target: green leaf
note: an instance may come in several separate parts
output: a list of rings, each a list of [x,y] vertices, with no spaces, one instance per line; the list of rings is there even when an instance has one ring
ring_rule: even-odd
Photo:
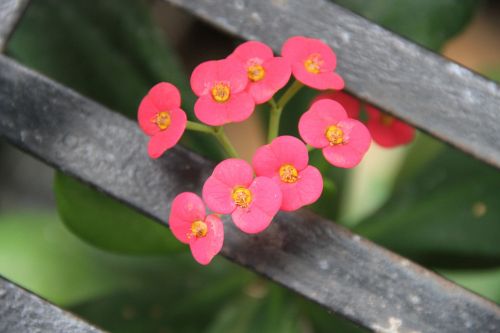
[[[424,46],[434,50],[439,50],[443,47],[444,43],[461,31],[470,20],[482,1],[474,0],[362,0],[331,0],[365,17],[370,20],[379,24],[388,29]]]
[[[427,266],[442,267],[461,267],[465,268],[498,266],[500,262],[500,250],[498,239],[500,232],[500,191],[500,172],[452,148],[446,148],[441,151],[438,156],[409,178],[405,179],[395,191],[389,201],[378,212],[355,227],[354,231],[363,235],[388,248],[422,263]]]
[[[102,249],[115,252],[131,254],[166,254],[186,250],[185,246],[174,238],[168,229],[139,213],[125,206],[108,196],[80,183],[71,177],[58,173],[55,178],[54,185],[59,214],[67,227],[78,236],[89,243]]]

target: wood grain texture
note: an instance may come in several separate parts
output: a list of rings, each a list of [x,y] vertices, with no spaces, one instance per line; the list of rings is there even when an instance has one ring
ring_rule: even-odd
[[[384,29],[349,11],[326,0],[254,0],[250,1],[234,0],[165,0],[193,13],[208,22],[228,32],[246,39],[256,39],[267,43],[278,51],[285,40],[292,35],[302,35],[322,39],[332,46],[338,57],[338,72],[345,78],[347,90],[367,101],[382,108],[421,129],[496,167],[500,167],[500,86],[461,66]]]
[[[498,332],[500,328],[500,307],[464,289],[405,259],[385,250],[333,223],[305,211],[279,214],[270,228],[255,237],[241,233],[228,220],[224,220],[226,237],[222,254],[229,259],[261,274],[283,285],[368,329],[384,333],[391,326],[398,327],[398,332],[445,333],[450,332]],[[172,199],[182,191],[200,192],[201,186],[212,170],[214,164],[183,148],[175,148],[158,160],[149,159],[146,152],[146,138],[135,123],[27,69],[0,55],[0,135],[16,146],[34,155],[49,164],[88,183],[157,220],[165,226]]]
[[[0,333],[29,333],[33,332],[48,333],[99,333],[103,332],[71,314],[62,310],[55,306],[12,283],[0,276]]]
[[[17,23],[21,17],[30,0],[1,0],[0,3],[0,51],[1,53],[4,49],[7,41],[14,29]]]

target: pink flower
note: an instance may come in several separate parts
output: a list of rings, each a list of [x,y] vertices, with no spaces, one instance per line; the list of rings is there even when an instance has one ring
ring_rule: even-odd
[[[206,216],[205,207],[200,197],[193,193],[189,192],[183,192],[176,197],[172,204],[169,220],[169,225],[174,236],[181,242],[189,245],[194,259],[201,264],[206,265],[210,262],[215,255],[219,253],[222,248],[224,238],[223,225],[219,217],[215,215],[210,215]]]
[[[291,69],[289,63],[284,59],[280,57],[274,57],[272,49],[267,45],[257,41],[248,41],[238,46],[232,54],[228,58],[239,62],[246,71],[249,81],[246,91],[252,96],[256,104],[264,103],[270,100],[276,92],[286,85],[291,75]]]
[[[164,152],[177,144],[185,130],[187,119],[185,112],[180,108],[181,100],[179,91],[173,84],[162,82],[155,85],[142,100],[139,106],[138,113],[138,121],[141,128],[147,135],[151,136],[148,146],[148,153],[151,158],[159,158]]]
[[[355,119],[359,119],[360,113],[361,104],[359,100],[353,96],[341,91],[336,92],[329,92],[323,93],[316,97],[313,102],[323,99],[329,99],[334,100],[340,103],[347,113],[349,117]]]
[[[253,112],[255,107],[255,103],[253,99],[245,90],[248,83],[248,78],[246,70],[242,67],[240,63],[232,59],[226,59],[215,61],[209,61],[202,63],[195,68],[190,79],[191,87],[194,93],[199,97],[195,104],[194,109],[195,114],[200,121],[208,125],[217,126],[232,122],[240,122],[246,120]]]
[[[413,140],[415,133],[415,129],[409,125],[381,111],[369,104],[365,104],[365,108],[368,118],[366,125],[369,130],[374,141],[379,145],[383,147],[388,148],[406,144]],[[329,92],[320,95],[314,100],[329,99],[339,102],[347,112],[348,116],[351,118],[359,119],[360,115],[361,103],[358,99],[353,96],[343,92]]]
[[[345,168],[351,168],[355,166],[359,163],[370,146],[371,138],[369,131],[360,121],[349,118],[345,110],[338,102],[328,99],[325,99],[314,102],[309,110],[302,115],[299,121],[299,132],[304,141],[315,148],[322,148],[324,157],[334,166]]]
[[[367,104],[366,109],[368,116],[368,120],[366,124],[367,127],[370,131],[374,141],[380,146],[388,148],[406,144],[413,140],[415,133],[415,129],[409,125]]]
[[[325,43],[317,39],[308,38],[300,36],[296,36],[288,39],[283,46],[282,51],[282,56],[290,62],[292,66],[292,71],[296,79],[309,87],[321,90],[331,89],[340,90],[344,88],[344,81],[334,70],[336,66],[336,56],[332,49]]]
[[[321,174],[318,169],[307,164],[309,158],[307,149],[304,143],[298,139],[292,136],[280,136],[273,140],[270,144],[262,146],[256,151],[252,163],[257,175],[272,178],[280,187],[283,197],[282,203],[280,209],[286,211],[292,211],[314,202],[320,197],[323,187],[323,180]]]
[[[270,179],[266,177],[258,177],[254,178],[252,168],[246,161],[239,159],[226,159],[217,165],[212,174],[205,183],[203,189],[203,198],[209,208],[215,212],[221,214],[231,214],[233,221],[242,231],[250,234],[259,233],[268,227],[280,207],[282,198],[281,192],[278,186]]]

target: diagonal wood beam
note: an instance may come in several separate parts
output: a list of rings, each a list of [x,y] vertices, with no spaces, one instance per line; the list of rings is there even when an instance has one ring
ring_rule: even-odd
[[[290,36],[303,35],[323,39],[333,47],[338,56],[338,71],[345,78],[347,89],[367,101],[380,107],[438,138],[500,169],[500,86],[445,58],[421,47],[327,0],[254,0],[250,1],[234,0],[165,0],[192,13],[225,31],[243,38],[261,40],[279,51],[283,42]]]
[[[222,253],[227,258],[283,285],[364,327],[377,331],[395,324],[400,324],[400,332],[471,332],[494,333],[500,330],[500,307],[395,254],[372,243],[323,218],[303,211],[298,213],[279,214],[269,229],[256,236],[244,235],[225,219],[226,240]],[[176,148],[157,161],[149,159],[146,153],[146,138],[135,123],[74,92],[31,71],[4,56],[0,56],[0,137],[58,169],[76,177],[166,225],[171,200],[181,191],[200,192],[202,184],[213,168],[213,163],[183,148]]]
[[[67,333],[102,333],[104,332],[65,311],[12,283],[0,276],[0,332],[5,333],[36,332]]]

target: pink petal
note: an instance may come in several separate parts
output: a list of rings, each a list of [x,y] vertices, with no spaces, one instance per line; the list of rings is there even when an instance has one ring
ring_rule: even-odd
[[[210,93],[210,89],[213,85],[214,80],[216,80],[217,72],[217,61],[213,60],[211,61],[207,61],[200,64],[194,69],[191,75],[190,80],[191,87],[196,96],[201,96]]]
[[[151,137],[148,146],[148,153],[150,157],[155,159],[159,157],[167,150],[176,145],[182,136],[184,132],[186,127],[187,119],[186,115],[184,111],[180,109],[175,109],[170,112],[171,119],[171,123],[168,128],[163,131],[161,131]]]
[[[240,186],[247,187],[251,184],[253,177],[253,169],[245,160],[231,158],[233,159],[227,159],[219,163],[215,168],[211,176],[208,178],[203,187],[203,198],[209,208],[216,213],[227,214],[233,211],[236,206],[232,198],[232,192],[235,187]]]
[[[180,93],[176,86],[166,82],[161,82],[152,87],[148,94],[151,99],[152,103],[156,106],[159,111],[171,111],[169,110],[180,108],[181,100]]]
[[[346,143],[344,145],[348,146],[352,149],[356,150],[364,154],[369,148],[371,143],[371,137],[370,133],[367,128],[363,123],[358,120],[354,119],[346,119],[339,122],[338,125],[344,132],[344,139]]]
[[[282,195],[279,187],[272,179],[265,177],[256,177],[255,179],[249,187],[252,194],[252,202],[248,208],[237,207],[232,214],[233,221],[239,229],[246,233],[253,234],[261,232],[269,226],[273,218],[277,213],[281,205],[282,199]]]
[[[334,100],[340,103],[343,107],[347,113],[350,118],[358,119],[360,111],[361,104],[358,99],[351,95],[341,91],[335,92],[329,92],[321,94],[314,99],[313,102],[323,99],[329,99]]]
[[[312,166],[307,166],[305,169],[299,172],[299,180],[295,183],[285,183],[280,180],[278,175],[273,179],[279,183],[283,195],[282,204],[280,209],[284,211],[293,211],[317,201],[321,195],[323,188],[323,181],[322,176],[319,170]]]
[[[309,157],[307,149],[304,143],[300,140],[292,136],[280,136],[275,139],[269,144],[258,148],[253,158],[252,163],[256,173],[259,176],[273,177],[278,172],[280,167],[285,164],[291,164],[299,171],[303,169],[307,166]]]
[[[215,215],[210,215],[204,220],[208,227],[208,231],[205,237],[200,238],[192,237],[189,242],[191,251],[194,258],[197,262],[203,265],[206,265],[210,263],[214,256],[218,254],[222,248],[224,239],[224,235],[223,224],[219,217]]]
[[[316,148],[322,148],[329,145],[329,141],[326,139],[325,132],[330,125],[336,125],[342,120],[347,119],[347,114],[343,108],[338,102],[328,99],[321,99],[313,102],[309,110],[302,115],[299,121],[299,133],[303,140],[308,144]]]
[[[307,112],[310,112],[316,116],[324,120],[330,125],[335,124],[344,119],[348,119],[348,115],[342,105],[336,101],[330,100],[320,100],[312,104],[310,108]]]
[[[226,184],[213,176],[210,176],[204,184],[202,192],[203,199],[209,209],[216,213],[221,214],[228,214],[235,210],[236,206],[232,198],[233,187]]]
[[[228,101],[221,103],[214,101],[211,96],[208,95],[202,96],[198,99],[194,107],[194,111],[197,118],[204,123],[211,126],[220,126],[232,122],[240,122],[249,118],[255,109],[255,105],[254,101],[248,93],[244,92],[239,92],[241,93],[232,94]]]
[[[281,54],[284,58],[286,58],[291,62],[303,62],[310,54],[310,50],[305,48],[308,38],[301,36],[293,36],[286,40],[283,45],[282,49]]]
[[[228,58],[232,58],[241,62],[245,65],[245,68],[251,64],[248,62],[254,63],[261,64],[265,61],[273,57],[273,52],[271,48],[265,44],[261,42],[257,41],[247,41],[246,43],[240,44]]]
[[[308,72],[302,63],[293,63],[292,66],[292,72],[297,80],[306,85],[312,88],[320,90],[325,90],[329,89],[340,90],[344,88],[345,84],[343,78],[338,74],[332,71],[327,71],[316,74]]]
[[[341,90],[344,86],[344,81],[339,75],[333,72],[336,66],[336,56],[332,49],[321,40],[297,36],[291,38],[286,41],[283,47],[282,52],[283,57],[287,59],[292,64],[292,71],[297,80],[310,87],[321,90],[332,89]],[[305,61],[311,56],[317,56],[321,58],[322,62],[320,66],[320,73],[315,74],[307,71],[304,65]]]
[[[265,72],[265,76],[262,80],[254,82],[250,81],[247,87],[247,90],[254,100],[256,104],[261,104],[270,100],[276,92],[285,86],[289,80],[291,75],[291,66],[286,59],[278,57],[270,59],[263,63],[263,65]]]
[[[255,103],[252,97],[246,92],[242,92],[233,95],[226,104],[227,106],[229,117],[232,122],[240,122],[245,120],[249,118],[252,114],[255,109]]]
[[[205,219],[205,207],[200,197],[193,193],[189,192],[184,192],[176,196],[172,203],[169,219],[169,225],[172,232],[178,240],[184,243],[189,243],[189,238],[188,236],[191,232],[191,226],[192,222]]]
[[[204,96],[199,97],[194,106],[194,112],[197,118],[202,122],[208,125],[213,126],[220,126],[230,122],[229,111],[227,107],[226,103],[219,103],[213,100],[211,96],[207,95],[202,95]]]
[[[154,135],[160,131],[159,127],[153,121],[156,117],[156,115],[160,112],[151,100],[151,99],[147,94],[142,100],[139,106],[138,113],[138,121],[141,128],[146,134],[150,136]]]
[[[231,158],[223,161],[218,164],[215,168],[212,175],[224,183],[231,187],[240,186],[248,187],[251,183],[253,179],[253,170],[250,164],[244,160],[235,158]]]
[[[311,54],[319,54],[324,62],[322,68],[326,71],[333,71],[336,66],[336,56],[332,49],[324,42],[318,39],[308,38],[301,36],[296,36],[288,39],[284,44],[282,50],[282,56],[288,59],[292,63],[300,64],[304,68],[304,62]]]
[[[248,82],[247,72],[244,67],[242,67],[238,61],[231,59],[222,59],[224,60],[210,61],[202,63],[193,70],[190,81],[192,90],[197,96],[201,96],[210,94],[210,91],[214,84],[221,82],[229,84],[231,90],[231,94],[235,94],[244,90]]]
[[[345,168],[352,168],[359,164],[367,150],[368,150],[371,143],[371,137],[370,133],[363,123],[354,119],[347,119],[340,122],[339,125],[344,132],[344,139],[347,143],[332,146],[328,146],[323,149],[323,155],[328,161],[330,163],[335,166]]]

